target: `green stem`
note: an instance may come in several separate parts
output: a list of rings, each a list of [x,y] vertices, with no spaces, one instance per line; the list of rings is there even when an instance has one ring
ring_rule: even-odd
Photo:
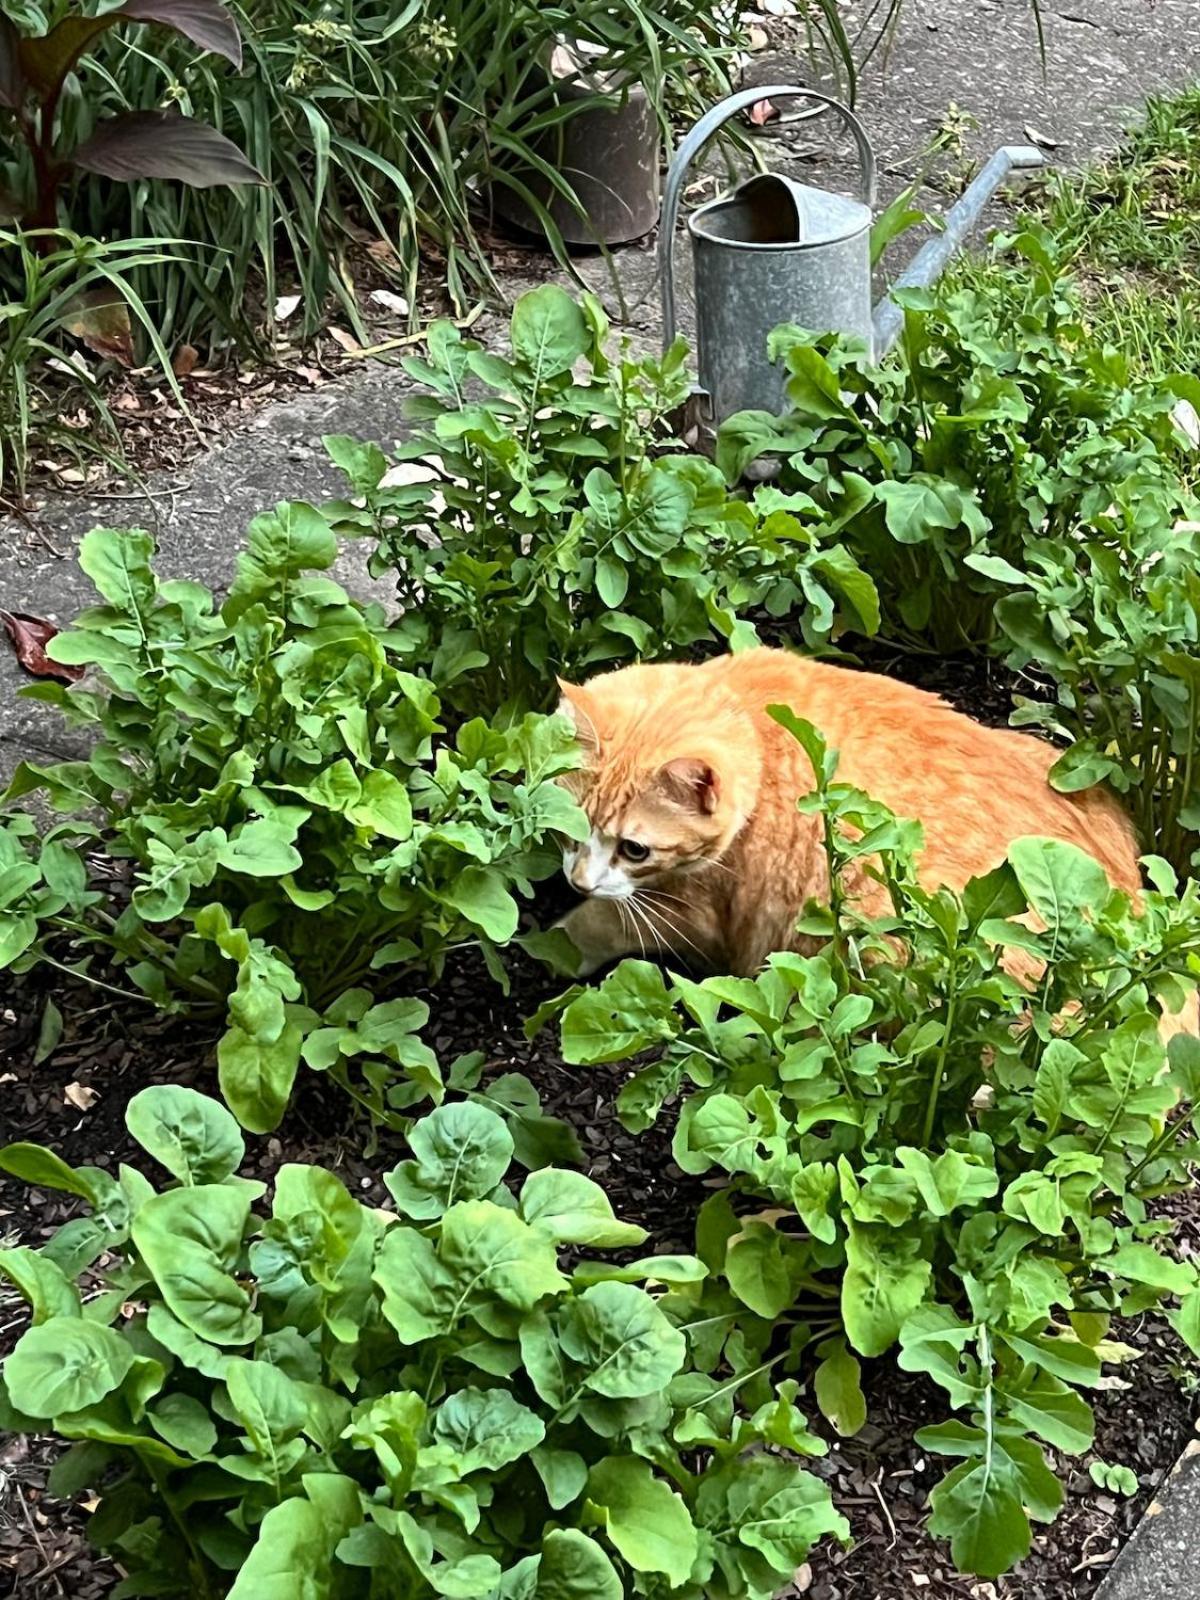
[[[955,985],[956,973],[956,963],[952,960],[950,964],[949,979],[952,990],[947,1008],[946,1018],[940,1043],[937,1062],[927,1101],[922,1134],[922,1148],[929,1149],[941,1087],[944,1079],[950,1041],[955,1023],[958,995]]]
[[[41,961],[68,976],[82,980],[97,988],[126,1000],[131,1000],[154,1006],[154,1001],[147,995],[122,989],[95,977],[81,969],[74,969],[43,952],[40,958]]]

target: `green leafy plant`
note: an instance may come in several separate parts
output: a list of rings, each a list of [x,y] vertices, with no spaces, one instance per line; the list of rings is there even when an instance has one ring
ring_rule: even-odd
[[[1174,492],[1156,494],[1139,475],[1114,490],[1110,499],[1071,540],[1038,539],[1026,545],[1023,570],[991,568],[1010,588],[995,605],[1009,666],[1021,672],[1032,666],[1052,681],[1053,699],[1020,698],[1012,720],[1072,741],[1050,770],[1051,783],[1068,792],[1104,781],[1123,795],[1142,836],[1181,873],[1200,856],[1200,571],[1200,521],[1180,515]]]
[[[1164,1047],[1159,1023],[1200,981],[1200,885],[1178,892],[1166,862],[1147,857],[1151,885],[1138,912],[1087,855],[1059,841],[1016,840],[1004,865],[955,894],[920,889],[911,866],[921,831],[834,777],[836,758],[811,726],[775,707],[811,758],[818,784],[800,806],[822,819],[834,886],[830,906],[809,906],[800,928],[823,943],[815,955],[775,954],[759,978],[667,979],[647,962],[625,962],[596,989],[572,992],[561,1023],[566,1060],[588,1065],[655,1053],[621,1089],[617,1107],[630,1129],[648,1127],[670,1097],[686,1092],[673,1142],[676,1162],[690,1174],[727,1174],[731,1186],[704,1204],[698,1232],[705,1261],[758,1325],[778,1320],[795,1346],[816,1348],[815,1396],[836,1428],[852,1433],[865,1417],[857,1362],[894,1353],[902,1368],[931,1376],[958,1416],[919,1431],[920,1447],[955,1463],[931,1495],[931,1532],[948,1538],[959,1569],[992,1577],[1030,1550],[1030,1520],[1053,1521],[1064,1497],[1042,1448],[1078,1455],[1092,1445],[1093,1416],[1082,1394],[1124,1350],[1108,1337],[1109,1318],[1178,1301],[1170,1319],[1192,1350],[1200,1350],[1200,1292],[1195,1265],[1170,1258],[1171,1224],[1148,1209],[1152,1198],[1187,1186],[1198,1147],[1192,1121],[1200,1087],[1200,1040],[1180,1032]],[[868,918],[845,889],[848,871],[872,873],[887,890],[888,914]],[[1004,953],[1017,954],[1039,976],[1021,984],[1002,967]]]
[[[690,1383],[686,1338],[664,1311],[655,1287],[704,1276],[704,1265],[690,1257],[645,1258],[623,1268],[590,1257],[564,1273],[561,1253],[639,1245],[645,1231],[616,1220],[601,1188],[580,1174],[547,1167],[527,1176],[515,1195],[504,1182],[514,1147],[501,1117],[479,1105],[447,1104],[412,1128],[412,1156],[386,1177],[395,1209],[365,1208],[325,1169],[289,1163],[278,1170],[268,1213],[261,1181],[239,1177],[241,1131],[219,1104],[184,1088],[156,1087],[137,1094],[126,1111],[130,1133],[173,1180],[160,1188],[137,1169],[72,1168],[34,1144],[0,1151],[5,1170],[85,1199],[92,1214],[66,1223],[42,1250],[0,1250],[0,1271],[30,1303],[33,1323],[4,1363],[0,1403],[5,1427],[75,1441],[53,1470],[52,1492],[99,1491],[89,1533],[130,1574],[117,1593],[255,1600],[300,1593],[413,1600],[619,1600],[626,1595],[680,1596],[680,1600],[770,1600],[823,1534],[847,1535],[823,1481],[763,1446],[799,1441],[808,1455],[821,1448],[787,1394],[744,1416],[714,1450],[674,1438]],[[85,1301],[78,1282],[104,1254],[102,1286]]]
[[[58,141],[58,114],[66,86],[84,54],[104,32],[121,23],[152,24],[172,29],[201,50],[218,54],[238,69],[241,64],[241,41],[235,17],[220,0],[124,0],[121,6],[91,16],[67,10],[41,33],[24,33],[10,14],[0,15],[0,110],[27,148],[32,182],[28,202],[16,194],[0,195],[5,210],[31,229],[52,230],[58,227],[60,188],[71,169],[125,181],[164,177],[200,187],[263,182],[262,176],[223,134],[201,121],[159,110],[132,112],[97,120],[88,135],[64,152]]]
[[[378,447],[336,437],[325,442],[350,481],[356,502],[330,509],[340,530],[371,533],[377,541],[373,572],[396,571],[404,615],[396,634],[454,704],[464,707],[549,704],[556,694],[553,678],[628,658],[664,655],[717,636],[752,643],[755,631],[738,616],[755,607],[793,620],[799,637],[817,648],[846,626],[872,632],[878,617],[874,585],[845,549],[830,541],[812,498],[765,489],[751,503],[727,493],[718,470],[703,458],[677,453],[669,417],[688,392],[682,341],[660,359],[606,354],[607,321],[592,295],[576,303],[561,288],[546,286],[522,296],[512,313],[510,358],[490,354],[446,322],[429,330],[429,359],[405,362],[410,373],[433,392],[409,404],[419,429],[398,450],[394,469]]]
[[[530,717],[499,731],[476,719],[445,741],[434,688],[398,666],[380,608],[356,605],[327,575],[337,542],[319,512],[302,503],[280,506],[251,524],[235,581],[219,611],[209,590],[188,581],[158,581],[148,534],[97,529],[83,540],[79,559],[103,601],[48,646],[53,659],[86,676],[70,687],[43,682],[25,691],[100,736],[87,759],[45,767],[22,765],[7,792],[10,803],[39,790],[67,819],[43,834],[23,812],[0,822],[0,967],[22,972],[44,961],[165,1007],[229,1012],[217,1053],[222,1091],[245,1126],[261,1133],[279,1123],[300,1063],[331,1074],[378,1119],[442,1092],[438,1063],[417,1034],[429,1014],[425,1001],[403,994],[404,980],[438,973],[449,948],[477,943],[502,982],[500,948],[518,933],[519,896],[560,864],[553,835],[583,836],[584,822],[555,778],[576,760],[569,730],[556,719]],[[87,853],[96,851],[115,863],[93,882]]]
[[[829,516],[830,528],[879,586],[885,634],[907,645],[943,654],[986,647],[996,636],[995,602],[1031,540],[1069,542],[1118,495],[1180,501],[1179,470],[1186,443],[1173,421],[1179,386],[1134,379],[1123,356],[1088,339],[1078,299],[1044,230],[1032,229],[997,246],[1010,248],[1020,265],[969,288],[896,291],[906,315],[898,358],[873,368],[859,343],[785,327],[773,334],[771,353],[787,367],[790,412],[781,418],[750,411],[729,419],[721,430],[717,458],[732,482],[762,453],[783,456],[782,487],[810,494]]]
[[[266,183],[249,189],[196,189],[158,183],[124,187],[88,177],[73,199],[72,224],[101,238],[149,234],[197,243],[178,266],[149,268],[136,283],[141,297],[161,310],[160,330],[169,343],[262,348],[274,335],[273,306],[295,284],[302,296],[295,322],[307,338],[323,327],[332,307],[362,333],[359,299],[381,270],[391,276],[417,313],[421,256],[435,263],[458,310],[495,289],[484,230],[496,192],[524,192],[565,262],[566,250],[530,180],[568,198],[571,177],[554,166],[556,132],[578,111],[620,102],[620,90],[568,100],[545,74],[546,61],[559,35],[585,39],[606,51],[606,70],[647,84],[652,104],[672,103],[692,111],[728,86],[725,62],[737,38],[737,6],[676,0],[608,6],[585,0],[548,5],[541,0],[335,0],[316,13],[308,0],[234,1],[229,10],[245,32],[246,71],[231,74],[216,55],[197,58],[189,40],[164,33],[133,44],[124,30],[112,29],[80,64],[87,99],[67,98],[60,116],[66,139],[87,139],[96,116],[145,115],[167,106],[214,127],[245,150]],[[46,27],[48,7],[26,2],[21,9],[30,32]],[[370,246],[370,275],[361,270],[363,246]]]
[[[1125,1465],[1111,1464],[1097,1458],[1089,1464],[1089,1474],[1094,1484],[1101,1489],[1127,1497],[1135,1496],[1139,1489],[1138,1478],[1132,1469]]]
[[[32,235],[0,228],[0,254],[20,267],[21,289],[0,310],[0,488],[12,486],[19,502],[25,500],[31,437],[49,440],[78,460],[120,457],[120,438],[102,386],[85,360],[63,360],[63,333],[79,336],[94,344],[105,339],[130,348],[130,312],[136,318],[158,365],[172,387],[179,388],[150,311],[139,297],[133,281],[148,264],[169,262],[172,253],[159,240],[136,238],[114,246],[64,232]],[[90,420],[87,430],[62,423],[63,414],[81,408]]]

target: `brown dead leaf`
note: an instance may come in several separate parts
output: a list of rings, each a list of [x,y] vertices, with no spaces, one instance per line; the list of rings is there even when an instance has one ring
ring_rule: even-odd
[[[99,1098],[99,1091],[77,1082],[72,1082],[65,1087],[64,1096],[70,1105],[81,1111],[88,1111]]]
[[[172,361],[172,370],[177,378],[185,378],[191,375],[198,364],[199,358],[198,351],[189,344],[183,344],[176,351]]]
[[[134,354],[128,305],[108,286],[82,292],[71,299],[63,319],[63,327],[97,354],[116,361],[123,367],[133,368]]]
[[[1030,124],[1025,124],[1024,129],[1025,136],[1034,144],[1047,149],[1055,149],[1060,147],[1062,141],[1052,136],[1040,131]]]
[[[82,667],[66,666],[53,661],[45,654],[45,647],[60,631],[52,622],[36,616],[0,610],[0,622],[12,643],[19,664],[33,676],[55,678],[68,683],[77,682],[83,675]]]
[[[330,336],[346,353],[351,354],[358,352],[361,348],[359,341],[348,331],[337,326],[332,326],[327,330]]]

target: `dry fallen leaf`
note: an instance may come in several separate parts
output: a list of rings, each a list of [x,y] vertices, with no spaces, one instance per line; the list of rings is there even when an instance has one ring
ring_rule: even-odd
[[[33,676],[55,678],[68,683],[78,681],[83,675],[83,668],[63,665],[51,660],[45,653],[45,647],[60,631],[52,622],[36,616],[0,610],[0,622],[13,644],[17,659],[21,666]]]
[[[793,1574],[792,1583],[797,1594],[806,1594],[811,1587],[813,1579],[811,1566],[806,1562],[797,1568]]]
[[[373,302],[398,315],[407,316],[410,308],[408,300],[403,296],[386,289],[377,289],[371,292],[370,298]]]
[[[185,378],[191,375],[198,363],[199,358],[198,351],[189,344],[183,344],[177,350],[172,361],[172,369],[176,377]]]
[[[1057,149],[1062,142],[1058,139],[1040,132],[1030,124],[1025,124],[1024,129],[1025,136],[1033,143],[1047,149]]]
[[[91,1087],[73,1081],[65,1087],[64,1094],[65,1098],[72,1106],[81,1111],[88,1111],[99,1098],[99,1092]]]
[[[126,368],[133,368],[134,354],[128,305],[112,288],[98,288],[81,292],[72,298],[62,319],[62,326],[98,355],[113,359]]]
[[[274,307],[274,317],[277,322],[282,322],[291,316],[300,305],[301,298],[299,294],[278,297]]]
[[[327,330],[330,336],[346,353],[357,353],[361,348],[359,341],[350,333],[346,330],[337,326],[332,326]]]

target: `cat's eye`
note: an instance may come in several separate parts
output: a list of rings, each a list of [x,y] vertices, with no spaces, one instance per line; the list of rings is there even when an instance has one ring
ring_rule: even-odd
[[[633,863],[643,862],[649,857],[650,851],[648,846],[638,841],[629,838],[620,840],[618,847],[618,854],[623,858]]]

